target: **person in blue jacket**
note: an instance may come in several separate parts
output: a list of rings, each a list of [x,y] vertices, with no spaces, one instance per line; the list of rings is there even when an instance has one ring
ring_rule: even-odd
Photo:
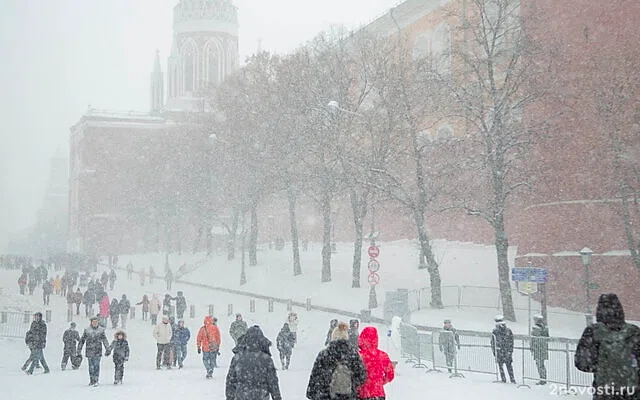
[[[175,345],[175,360],[177,361],[179,369],[183,367],[183,362],[187,355],[187,344],[190,338],[190,330],[184,326],[184,320],[180,319],[177,326],[173,337]]]

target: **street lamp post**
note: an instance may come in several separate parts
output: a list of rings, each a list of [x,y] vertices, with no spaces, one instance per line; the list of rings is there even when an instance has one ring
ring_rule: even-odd
[[[590,278],[590,267],[593,251],[587,247],[584,247],[580,252],[585,271],[585,290],[586,294],[585,315],[586,323],[588,327],[592,323],[593,317],[591,313],[591,304],[590,291],[591,287]]]

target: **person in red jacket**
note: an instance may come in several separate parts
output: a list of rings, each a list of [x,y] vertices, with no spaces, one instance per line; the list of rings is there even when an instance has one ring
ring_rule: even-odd
[[[359,348],[359,353],[363,361],[367,375],[366,381],[359,389],[359,394],[358,398],[364,400],[385,400],[385,396],[384,385],[390,382],[394,379],[394,367],[387,353],[378,349],[379,338],[376,328],[372,327],[367,327],[362,330],[358,340]]]
[[[216,360],[219,350],[221,341],[219,328],[214,323],[214,318],[210,316],[206,316],[204,320],[204,324],[200,329],[197,335],[197,352],[203,356],[203,363],[207,372],[206,378],[212,378],[213,371],[216,364]]]

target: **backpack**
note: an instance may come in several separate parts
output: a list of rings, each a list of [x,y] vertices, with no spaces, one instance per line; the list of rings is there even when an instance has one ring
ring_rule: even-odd
[[[623,328],[619,330],[611,330],[603,324],[598,323],[594,331],[594,340],[599,344],[598,359],[595,376],[595,382],[597,387],[603,387],[606,385],[618,387],[629,387],[638,385],[638,373],[637,366],[632,365],[634,359],[633,350],[634,343],[637,343],[640,339],[639,332],[633,325],[625,324]]]
[[[339,395],[345,395],[350,396],[352,393],[352,373],[351,371],[344,361],[338,361],[338,362],[332,373],[330,385],[330,394],[332,398],[334,398]]]

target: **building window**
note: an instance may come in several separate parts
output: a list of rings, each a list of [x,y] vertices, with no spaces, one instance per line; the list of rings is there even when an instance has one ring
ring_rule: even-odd
[[[215,44],[210,42],[207,47],[206,60],[207,82],[210,84],[216,84],[220,82],[221,78],[221,65],[220,58],[221,60],[221,55],[219,50]]]
[[[183,83],[183,87],[185,92],[191,92],[195,91],[196,73],[196,56],[197,58],[195,47],[192,43],[188,43],[190,44],[185,45],[182,55],[183,68],[182,69]]]

